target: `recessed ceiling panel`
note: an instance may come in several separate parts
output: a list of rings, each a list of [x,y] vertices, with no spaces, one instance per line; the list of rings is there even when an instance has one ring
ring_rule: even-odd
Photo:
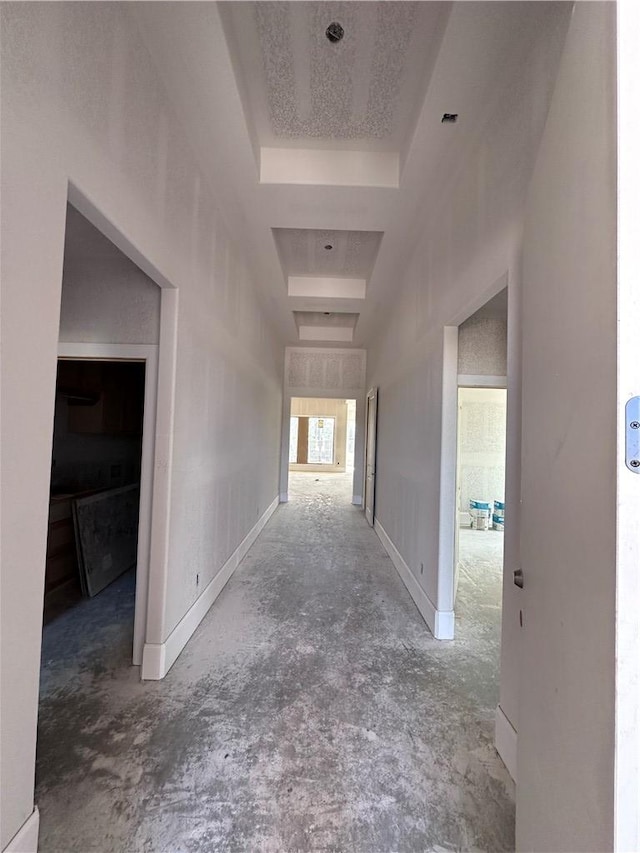
[[[305,229],[291,229],[273,228],[273,233],[285,277],[294,276],[323,276],[345,278],[368,279],[372,272],[382,237],[382,232]]]
[[[300,341],[318,341],[352,343],[355,328],[359,315],[355,313],[329,312],[311,312],[293,311]]]
[[[337,327],[354,328],[359,317],[358,313],[334,312],[294,311],[294,316],[298,327],[302,325],[311,326]]]
[[[220,4],[248,119],[260,146],[272,147],[349,148],[360,150],[403,151],[407,146],[426,91],[451,5],[446,2],[353,2],[280,2],[226,3]],[[345,32],[340,41],[333,43],[326,36],[327,27],[337,21]]]

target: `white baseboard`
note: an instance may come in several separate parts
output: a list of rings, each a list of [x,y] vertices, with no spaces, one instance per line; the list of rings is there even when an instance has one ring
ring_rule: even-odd
[[[454,639],[455,633],[455,615],[454,611],[435,610],[435,623],[434,638],[441,640],[450,640]]]
[[[231,556],[176,626],[164,643],[158,644],[145,643],[141,673],[142,680],[160,680],[164,678],[194,632],[220,593],[279,504],[280,500],[277,496]]]
[[[3,853],[37,853],[38,846],[39,824],[39,813],[37,805],[29,817],[4,849]]]
[[[495,746],[510,775],[515,783],[517,780],[517,733],[499,704],[496,709],[495,722]]]
[[[435,638],[443,640],[453,639],[454,633],[454,611],[439,611],[422,588],[412,573],[380,522],[376,519],[374,523],[374,528],[413,600],[427,625]]]

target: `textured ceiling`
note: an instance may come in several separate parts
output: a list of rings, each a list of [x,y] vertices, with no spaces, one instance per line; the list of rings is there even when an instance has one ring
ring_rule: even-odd
[[[124,3],[123,14],[139,29],[203,173],[230,228],[243,245],[266,313],[287,345],[299,345],[300,338],[293,311],[347,311],[360,313],[352,340],[343,343],[338,326],[331,341],[322,340],[319,345],[367,348],[376,338],[398,293],[399,281],[427,225],[443,214],[443,200],[464,173],[470,152],[486,142],[486,169],[499,169],[503,153],[522,152],[511,182],[500,186],[505,212],[524,187],[546,117],[571,2],[463,2],[453,3],[373,3],[262,5],[246,2]],[[318,168],[319,178],[326,177],[326,185],[260,182],[263,146],[296,150],[295,157],[323,164],[321,155],[334,149],[357,170],[364,159],[358,154],[399,154],[401,173],[398,189],[362,185],[337,186],[331,171]],[[388,26],[395,48],[387,56],[390,78],[397,79],[396,62],[404,65],[388,140],[374,137],[386,119],[372,117],[378,92],[376,42],[386,37],[379,15],[398,15],[398,27],[406,27],[406,14],[414,15],[409,43],[397,52],[398,28]],[[325,69],[331,97],[344,106],[339,131],[330,116],[322,138],[277,136],[270,119],[278,103],[285,103],[282,131],[306,124],[306,132],[312,132],[311,115],[325,96],[316,94],[325,86],[317,71],[317,52],[328,56],[346,78],[336,84],[332,66]],[[319,33],[313,28],[322,8],[346,27],[345,39],[334,47],[324,38],[325,20]],[[373,232],[373,243],[342,255],[342,241],[352,234],[360,241]],[[281,75],[275,86],[295,86],[291,95],[268,93],[268,78]],[[460,113],[460,122],[446,126],[440,120],[444,112]],[[260,31],[268,33],[273,48],[265,59]],[[370,138],[354,139],[348,134],[366,125]],[[324,237],[331,237],[335,248],[331,254],[321,252]],[[271,26],[266,19],[285,15],[286,24]],[[420,306],[426,312],[428,294],[420,294]],[[346,286],[364,280],[367,286],[360,289]],[[280,63],[277,75],[268,67],[272,61]],[[356,15],[374,16],[368,25]],[[308,346],[315,347],[319,338],[307,338]],[[390,98],[389,83],[380,101]]]
[[[327,276],[359,278],[368,279],[373,269],[383,232],[369,231],[347,231],[304,229],[291,229],[273,228],[273,233],[285,276]],[[333,246],[331,250],[324,249],[326,245]]]
[[[236,70],[241,78],[245,111],[261,146],[344,147],[400,151],[408,144],[429,80],[449,11],[449,2],[348,2],[269,2],[220,4],[231,42]],[[336,20],[345,29],[342,41],[332,44],[324,35],[328,25]]]

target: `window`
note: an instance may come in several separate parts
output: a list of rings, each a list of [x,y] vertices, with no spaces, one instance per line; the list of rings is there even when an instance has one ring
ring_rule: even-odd
[[[290,431],[289,464],[320,464],[335,465],[334,453],[335,417],[290,417]]]
[[[334,464],[334,434],[335,418],[329,418],[309,417],[308,448],[307,461],[312,464]]]

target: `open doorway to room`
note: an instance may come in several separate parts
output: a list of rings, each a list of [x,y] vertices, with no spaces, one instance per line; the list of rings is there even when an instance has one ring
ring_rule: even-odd
[[[125,735],[103,722],[117,717],[118,683],[134,690],[140,678],[159,679],[165,674],[146,649],[162,641],[162,622],[165,610],[163,572],[166,566],[175,381],[178,291],[113,223],[70,183],[64,231],[57,361],[51,361],[52,440],[50,461],[51,511],[41,522],[47,527],[46,584],[40,664],[35,780],[35,801],[40,805],[41,827],[69,824],[88,798],[106,781],[114,779],[109,759],[112,743]],[[83,796],[69,799],[66,781],[82,779]]]
[[[137,557],[145,384],[145,362],[59,359],[57,372],[47,553],[45,573],[44,626],[46,643],[49,625],[64,614],[69,625],[76,619],[81,621],[88,605],[95,630],[106,617],[113,643],[122,646],[124,656],[130,654],[133,643],[135,592],[135,573]],[[73,652],[72,645],[67,642],[64,651]]]
[[[478,660],[478,676],[487,692],[487,705],[496,705],[498,700],[501,636],[504,551],[504,530],[508,520],[508,507],[505,501],[505,485],[507,430],[507,348],[508,296],[506,287],[457,327],[457,345],[451,369],[458,376],[448,386],[457,424],[449,475],[456,485],[453,494],[453,541],[450,582],[455,638],[470,643]]]
[[[158,620],[162,603],[156,598],[149,606],[153,562],[161,566],[165,553],[158,530],[165,519],[169,481],[157,463],[156,412],[170,410],[174,386],[175,292],[158,273],[159,285],[131,257],[146,263],[130,244],[79,192],[69,187],[75,203],[67,205],[50,480],[51,488],[46,560],[36,770],[36,798],[45,802],[47,789],[56,785],[65,766],[75,773],[88,750],[78,751],[79,737],[86,737],[98,714],[99,697],[108,697],[115,673],[126,668],[136,680],[144,670],[142,650]],[[158,353],[161,349],[166,354],[160,377]],[[173,424],[165,417],[166,433],[170,434]],[[168,330],[161,333],[161,314]]]
[[[353,399],[303,398],[293,396],[291,400],[289,454],[289,495],[293,499],[329,489],[336,499],[350,504],[352,499],[355,453],[356,403]]]
[[[484,632],[491,631],[498,643],[500,635],[503,566],[503,538],[505,515],[506,389],[479,387],[458,387],[457,473],[456,504],[457,510],[454,601],[454,608],[457,620],[464,620],[466,632],[476,626]]]

